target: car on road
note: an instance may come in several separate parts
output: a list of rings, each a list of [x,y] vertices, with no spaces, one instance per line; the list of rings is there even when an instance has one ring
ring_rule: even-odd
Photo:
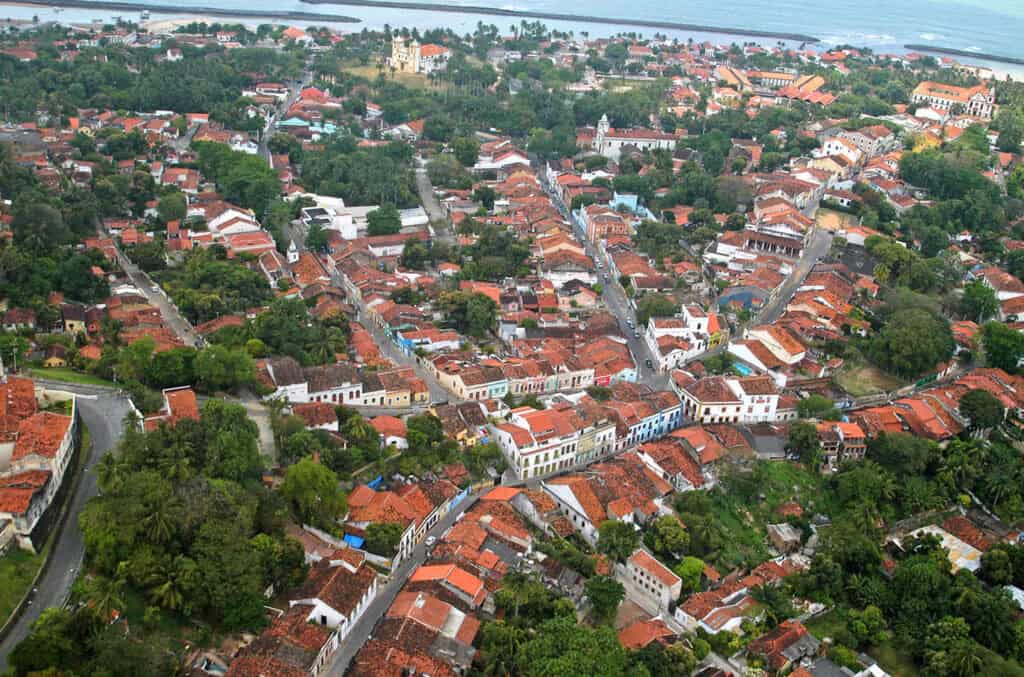
[[[645,366],[649,369],[653,369],[653,364],[652,360],[649,358],[645,360]]]
[[[426,547],[429,548],[433,547],[436,542],[436,538],[433,536],[428,536],[426,540]]]
[[[627,318],[627,320],[626,321],[628,326],[632,328],[633,327],[635,326],[634,320],[631,318]]]
[[[639,339],[641,336],[639,330],[634,330],[634,331],[633,335],[635,339]]]

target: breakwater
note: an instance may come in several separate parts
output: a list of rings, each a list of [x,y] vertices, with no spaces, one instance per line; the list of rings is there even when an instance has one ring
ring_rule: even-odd
[[[929,45],[915,44],[905,44],[904,48],[912,51],[927,52],[944,55],[953,56],[959,56],[989,61],[1008,64],[1019,65],[1024,65],[1024,59],[1013,57],[1004,56],[966,50]]]
[[[151,3],[122,2],[115,0],[17,0],[17,4],[31,6],[82,9],[101,9],[137,13],[145,10],[158,14],[209,16],[244,19],[245,18],[261,18],[315,22],[360,23],[361,19],[349,16],[298,11],[285,11],[254,9],[237,10],[224,8]]]
[[[586,23],[590,23],[670,30],[728,34],[741,36],[808,43],[821,42],[818,38],[798,33],[781,32],[731,27],[713,26],[680,22],[627,18],[606,17],[578,14],[523,10],[514,10],[494,7],[471,5],[455,5],[435,3],[404,2],[400,0],[299,0],[305,4],[318,5],[335,5],[384,9],[413,10],[462,14],[472,14],[496,16],[519,19],[532,19]]]

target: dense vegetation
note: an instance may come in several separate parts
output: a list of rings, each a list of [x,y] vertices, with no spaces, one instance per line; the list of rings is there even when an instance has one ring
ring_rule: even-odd
[[[11,664],[20,672],[51,669],[87,674],[171,674],[177,665],[168,666],[160,628],[140,623],[140,635],[105,630],[114,609],[124,613],[128,599],[142,596],[151,607],[147,617],[172,619],[201,618],[214,628],[255,630],[264,624],[264,590],[270,586],[294,586],[305,577],[302,546],[282,534],[289,510],[279,496],[259,485],[262,463],[257,446],[257,429],[242,407],[211,399],[203,405],[200,421],[184,420],[148,433],[139,432],[137,421],[128,420],[117,453],[105,456],[96,469],[101,495],[90,501],[79,518],[86,547],[86,575],[75,589],[76,606],[48,611],[34,626],[33,634],[11,654]]]

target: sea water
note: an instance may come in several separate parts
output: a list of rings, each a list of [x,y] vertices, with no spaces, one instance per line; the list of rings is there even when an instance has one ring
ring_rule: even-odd
[[[593,16],[672,21],[712,26],[807,34],[822,39],[822,47],[844,44],[867,47],[882,53],[900,53],[906,43],[920,43],[1024,59],[1024,0],[631,0],[627,3],[614,0],[454,0],[451,5],[491,6],[501,9],[585,14]],[[176,0],[180,7],[214,7],[241,10],[299,11],[344,15],[360,19],[362,24],[336,24],[344,31],[385,26],[449,27],[461,34],[473,31],[478,22],[497,25],[504,34],[517,19],[511,17],[336,5],[314,5],[295,0]],[[716,42],[755,41],[741,36],[671,31],[579,22],[543,21],[551,27],[593,37],[611,35],[623,30],[651,36],[656,32],[684,39],[709,40]],[[71,9],[56,14],[53,9],[4,5],[0,1],[0,17],[27,18],[37,14],[41,20],[72,21],[119,15],[138,20],[119,11]],[[762,43],[774,43],[768,39],[757,39]],[[154,19],[165,17],[154,13]]]

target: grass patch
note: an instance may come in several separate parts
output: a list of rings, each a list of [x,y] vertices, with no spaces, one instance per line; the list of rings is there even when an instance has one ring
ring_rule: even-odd
[[[6,621],[22,598],[33,580],[45,558],[44,554],[32,554],[12,546],[12,550],[0,558],[0,618]]]
[[[890,641],[877,647],[871,648],[866,653],[876,660],[883,669],[896,677],[917,677],[920,673],[919,669],[910,656]]]
[[[380,72],[375,64],[363,65],[353,65],[343,66],[343,71],[356,76],[365,78],[373,83],[381,72],[387,80],[399,83],[411,89],[432,89],[436,88],[425,75],[412,73],[396,72],[392,75],[390,68],[386,67]]]
[[[29,368],[28,370],[31,376],[38,378],[77,384],[84,385],[104,386],[114,388],[118,387],[115,383],[89,374],[78,372],[68,368]]]
[[[835,377],[835,383],[852,396],[857,397],[895,390],[905,385],[903,381],[871,365],[848,365],[843,367]]]
[[[70,416],[72,412],[72,400],[66,400],[54,402],[43,408],[43,411],[54,413],[67,416]]]
[[[822,640],[826,638],[835,638],[846,626],[846,621],[839,612],[833,610],[807,621],[804,625],[817,639]]]
[[[919,673],[919,669],[911,657],[891,640],[876,647],[872,647],[864,652],[875,659],[884,670],[897,677],[916,677]],[[804,624],[808,631],[819,640],[830,638],[834,640],[846,630],[846,620],[842,611],[832,610],[818,617],[809,620]]]

